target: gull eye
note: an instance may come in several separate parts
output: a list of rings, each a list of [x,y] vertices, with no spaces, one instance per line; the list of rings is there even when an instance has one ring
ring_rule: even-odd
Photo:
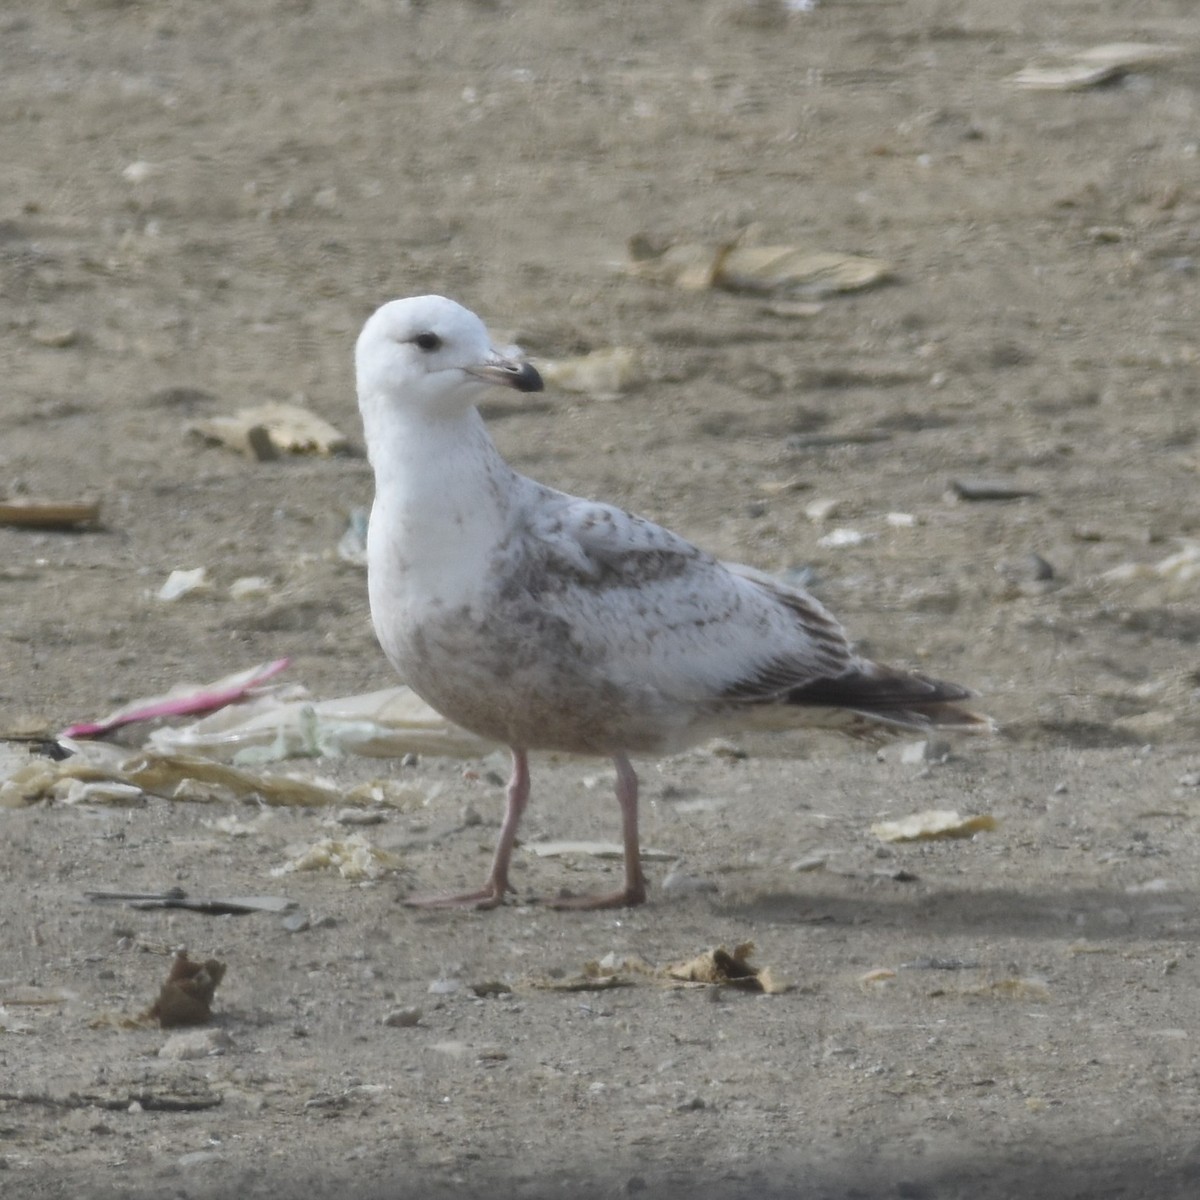
[[[442,339],[436,334],[432,332],[424,332],[415,336],[413,340],[417,347],[426,352],[431,352],[437,350],[442,344]]]

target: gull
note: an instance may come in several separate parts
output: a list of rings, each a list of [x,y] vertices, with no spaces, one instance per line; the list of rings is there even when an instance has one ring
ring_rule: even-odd
[[[624,850],[624,888],[604,896],[560,896],[549,902],[559,908],[607,908],[642,904],[647,896],[638,835],[638,780],[629,756],[664,756],[726,729],[820,726],[863,737],[877,729],[990,728],[991,721],[958,703],[974,694],[964,687],[872,662],[855,652],[837,620],[811,595],[746,566],[722,562],[667,529],[616,507],[566,494],[514,472],[496,449],[476,405],[495,386],[536,393],[544,385],[533,365],[496,350],[481,318],[445,296],[423,296],[386,302],[367,320],[355,347],[357,393],[376,487],[367,540],[370,609],[378,642],[403,681],[444,717],[512,750],[505,811],[489,874],[481,888],[466,893],[410,897],[410,905],[494,908],[505,900],[517,830],[530,794],[529,751],[542,750],[609,756],[615,765]]]

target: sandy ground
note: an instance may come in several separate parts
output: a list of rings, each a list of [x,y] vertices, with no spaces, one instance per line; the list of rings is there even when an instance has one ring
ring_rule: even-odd
[[[1197,585],[1186,558],[1199,535],[1200,27],[1192,1],[826,0],[809,13],[737,3],[239,2],[77,0],[0,13],[0,491],[9,498],[100,499],[103,529],[68,533],[0,528],[0,733],[51,731],[136,697],[285,655],[315,697],[362,692],[392,683],[369,626],[363,573],[335,553],[350,511],[370,501],[362,453],[259,462],[186,435],[186,424],[266,401],[300,402],[359,441],[349,358],[359,324],[382,299],[433,290],[456,296],[540,361],[618,345],[637,351],[637,376],[619,397],[563,393],[494,417],[496,440],[520,470],[663,520],[714,551],[780,573],[803,571],[868,651],[976,686],[1005,731],[932,763],[801,735],[748,740],[644,766],[646,843],[675,857],[652,865],[652,902],[628,914],[558,914],[528,901],[562,887],[597,887],[614,863],[518,855],[518,898],[501,912],[416,914],[398,903],[410,889],[474,883],[483,873],[501,808],[504,759],[324,760],[290,765],[350,787],[376,779],[396,801],[364,835],[398,856],[399,868],[368,886],[325,872],[271,876],[294,848],[330,834],[325,811],[152,799],[127,807],[43,803],[0,810],[0,1189],[6,1197],[413,1196],[1193,1197],[1200,1189]],[[792,244],[894,263],[888,285],[818,301],[679,289],[622,272],[629,237]],[[774,996],[672,988],[633,972],[627,988],[569,993],[536,986],[610,954],[661,964],[745,940],[794,988]],[[148,1006],[177,945],[229,966],[214,1005],[224,1053],[182,1061],[157,1055],[169,1034],[114,1022]],[[612,838],[617,824],[607,763],[536,760],[528,838]],[[1014,72],[1099,43],[1158,42],[1183,54],[1076,93],[1019,90]],[[309,922],[291,933],[276,914],[222,917],[89,905],[84,890],[286,894]],[[970,840],[887,847],[869,832],[877,819],[946,806],[995,816],[1000,828]],[[171,604],[153,598],[171,570],[205,566],[213,589]],[[951,503],[951,481],[981,477],[1030,494],[1007,500]],[[227,588],[244,575],[267,578],[268,594],[239,602]],[[661,890],[669,871],[715,890]],[[842,529],[865,535],[857,546],[821,544]]]

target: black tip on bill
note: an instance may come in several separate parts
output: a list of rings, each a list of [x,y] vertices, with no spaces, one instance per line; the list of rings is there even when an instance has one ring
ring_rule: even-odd
[[[512,384],[519,392],[540,392],[544,386],[542,378],[537,370],[529,362],[523,362],[513,377]]]

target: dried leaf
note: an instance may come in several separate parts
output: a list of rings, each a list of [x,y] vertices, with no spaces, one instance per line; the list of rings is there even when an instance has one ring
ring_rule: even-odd
[[[769,968],[753,967],[748,961],[756,949],[751,941],[739,945],[731,952],[720,946],[680,963],[671,964],[663,969],[663,975],[672,980],[734,987],[771,994],[787,991],[791,985],[774,975]]]
[[[884,261],[834,252],[812,251],[793,245],[745,246],[729,243],[716,245],[672,244],[660,247],[643,236],[630,240],[628,272],[634,276],[691,290],[715,289],[781,297],[809,296],[816,297],[860,290],[883,282],[892,276],[894,268]]]
[[[886,842],[901,842],[955,838],[969,838],[978,832],[996,829],[998,824],[994,817],[984,814],[963,818],[956,810],[928,810],[894,821],[884,821],[873,824],[870,828],[874,835]]]
[[[272,457],[279,453],[331,455],[348,449],[348,439],[333,426],[312,412],[297,405],[271,403],[243,409],[232,415],[221,416],[193,423],[187,431],[222,444],[260,460]]]
[[[162,1028],[202,1025],[211,1020],[211,1005],[215,991],[225,975],[227,965],[211,957],[202,963],[190,960],[185,949],[176,953],[170,970],[157,999],[144,1015],[148,1019],[157,1020]]]

